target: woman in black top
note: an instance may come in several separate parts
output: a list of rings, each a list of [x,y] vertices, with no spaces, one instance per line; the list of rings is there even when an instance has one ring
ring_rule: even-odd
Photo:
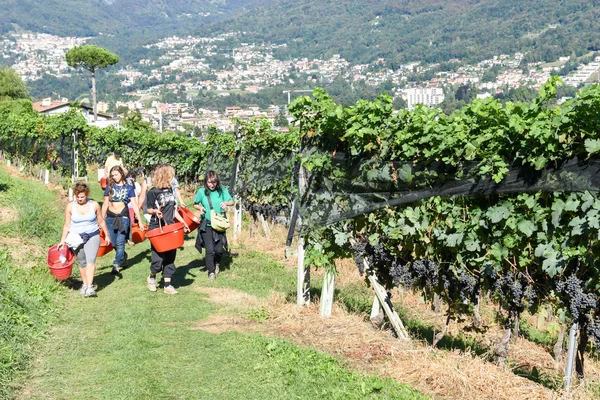
[[[177,211],[175,196],[173,192],[171,183],[175,173],[173,167],[169,165],[164,164],[158,166],[155,170],[152,176],[152,183],[153,187],[148,191],[146,197],[147,207],[147,211],[151,216],[148,230],[159,228],[159,219],[162,226],[173,224],[175,220],[184,223],[184,232],[189,232],[189,228]],[[158,252],[151,244],[151,256],[150,275],[147,279],[147,283],[149,291],[156,291],[156,277],[157,273],[162,271],[164,282],[164,292],[168,294],[176,294],[178,293],[172,285],[171,279],[175,272],[176,268],[174,263],[177,249],[164,252]]]

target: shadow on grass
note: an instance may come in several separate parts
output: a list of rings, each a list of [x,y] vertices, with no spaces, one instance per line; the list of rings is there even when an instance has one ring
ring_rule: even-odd
[[[185,265],[179,266],[173,278],[174,284],[178,287],[192,285],[196,279],[187,279],[188,276],[195,278],[197,277],[199,273],[207,274],[207,268],[205,258],[205,251],[202,256],[198,254],[200,258],[192,261]],[[222,272],[230,269],[234,257],[238,257],[237,253],[233,255],[229,252],[225,252],[222,256],[220,264],[219,264],[221,273]],[[197,269],[198,273],[192,272]]]
[[[516,375],[530,380],[550,389],[556,390],[560,390],[562,386],[562,380],[558,378],[553,377],[548,374],[538,370],[535,366],[531,367],[524,365],[518,365],[512,368],[512,372]]]
[[[310,301],[316,301],[320,300],[321,289],[316,287],[311,287],[309,290]],[[297,291],[291,291],[286,294],[286,301],[292,303],[296,303],[297,295]],[[341,296],[341,293],[339,289],[334,289],[334,299],[339,299],[339,296]]]
[[[0,183],[0,192],[7,191],[9,187],[9,185],[4,183]]]

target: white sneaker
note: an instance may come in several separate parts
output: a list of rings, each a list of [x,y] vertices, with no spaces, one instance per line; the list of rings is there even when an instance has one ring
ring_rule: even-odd
[[[94,286],[88,286],[86,289],[84,296],[85,297],[97,297],[97,294],[93,287]]]
[[[147,277],[147,286],[150,291],[155,292],[157,291],[156,283],[156,279],[155,278]]]
[[[79,292],[81,295],[85,295],[86,291],[88,287],[86,285],[82,285],[79,291]]]
[[[178,294],[178,293],[175,288],[171,285],[169,285],[164,287],[164,293],[167,294]]]

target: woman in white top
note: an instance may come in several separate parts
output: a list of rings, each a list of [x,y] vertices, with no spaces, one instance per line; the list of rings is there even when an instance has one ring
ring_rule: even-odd
[[[96,293],[93,287],[93,282],[96,266],[96,257],[100,243],[99,230],[101,227],[105,234],[107,242],[110,242],[109,236],[106,224],[102,216],[101,208],[97,202],[88,198],[91,189],[84,183],[80,182],[75,185],[74,190],[75,200],[67,205],[65,211],[65,223],[63,229],[61,240],[59,244],[59,249],[64,245],[69,233],[80,235],[83,243],[74,250],[79,263],[80,273],[83,283],[80,293],[87,297],[95,297]]]

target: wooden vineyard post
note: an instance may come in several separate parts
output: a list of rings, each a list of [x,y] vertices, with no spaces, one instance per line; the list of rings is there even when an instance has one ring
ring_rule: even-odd
[[[334,296],[335,280],[335,266],[331,266],[325,269],[323,279],[323,284],[321,293],[320,306],[320,313],[321,317],[328,318],[331,316],[332,309]]]
[[[372,309],[371,312],[370,316],[370,320],[374,327],[378,328],[379,329],[382,327],[384,318],[383,310],[382,309],[378,298],[375,294],[373,301]]]
[[[304,265],[305,252],[304,251],[304,244],[305,240],[304,237],[299,237],[298,242],[298,260],[297,283],[297,306],[300,307],[306,306],[310,304],[310,267]]]
[[[238,240],[241,233],[242,217],[242,209],[241,200],[239,196],[235,196],[234,212],[233,233],[233,240],[236,241]]]
[[[73,184],[78,181],[83,180],[88,181],[87,173],[85,176],[79,177],[79,147],[78,130],[74,129],[72,134],[73,138],[73,142],[72,157],[73,155],[72,175],[71,179]]]
[[[578,323],[572,323],[569,333],[568,348],[566,363],[565,367],[564,388],[565,391],[569,392],[571,388],[573,372],[577,347],[576,341],[577,337],[578,327]]]
[[[363,258],[364,270],[367,275],[369,281],[374,290],[379,303],[383,308],[386,315],[399,339],[404,340],[409,340],[408,334],[402,322],[397,313],[394,309],[390,299],[384,287],[380,283],[368,264],[367,260]]]
[[[266,238],[270,238],[270,229],[266,220],[263,215],[259,213],[258,216],[258,220],[263,229],[264,234]]]
[[[298,243],[298,252],[297,295],[297,306],[300,307],[310,304],[310,266],[304,264],[305,255],[305,251],[304,247],[305,243],[305,237],[300,235],[299,234]],[[305,168],[300,165],[298,177],[298,198],[301,198],[307,186],[306,173]],[[302,219],[299,215],[297,223],[302,224]]]

